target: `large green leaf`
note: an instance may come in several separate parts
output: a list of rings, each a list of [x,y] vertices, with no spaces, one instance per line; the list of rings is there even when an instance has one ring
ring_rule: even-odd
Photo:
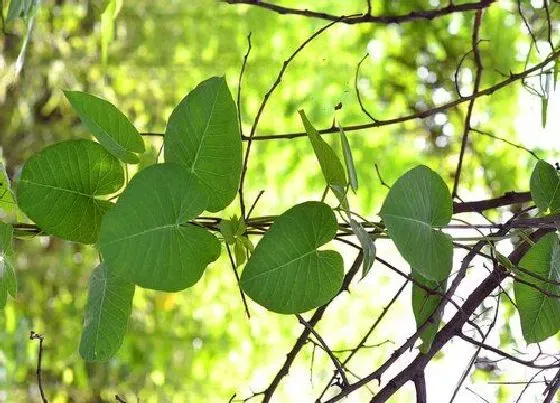
[[[194,284],[199,280],[208,264],[218,258],[220,251],[220,243],[208,230],[186,223],[204,211],[208,202],[208,195],[197,177],[180,165],[167,163],[153,165],[140,172],[133,178],[113,209],[107,213],[102,222],[98,244],[107,265],[113,273],[142,287],[172,292],[181,290]]]
[[[532,173],[530,180],[530,188],[532,199],[539,209],[541,213],[555,213],[560,211],[560,178],[556,169],[551,165],[542,160],[539,160],[536,165]]]
[[[139,157],[134,153],[143,153],[145,150],[144,142],[137,130],[122,112],[109,102],[97,97],[84,92],[74,91],[64,91],[65,95],[88,129],[109,152],[124,162],[131,164],[135,164],[139,162]]]
[[[105,361],[112,357],[117,352],[123,341],[127,328],[128,319],[131,312],[134,293],[134,285],[110,273],[106,266],[102,263],[94,269],[89,280],[88,297],[79,351],[81,356],[87,361]]]
[[[386,226],[389,236],[394,242],[400,253],[415,270],[428,279],[438,281],[445,279],[450,273],[452,266],[453,247],[451,238],[436,228],[446,226],[452,217],[452,199],[448,189],[441,177],[426,166],[421,165],[414,168],[399,178],[391,188],[383,205],[380,214]]]
[[[343,277],[343,260],[339,253],[334,251],[317,251],[318,248],[334,238],[337,228],[335,215],[328,205],[320,202],[306,202],[293,207],[277,218],[258,245],[247,263],[240,280],[242,289],[256,302],[272,311],[287,314],[304,312],[327,303],[340,289]]]
[[[412,305],[416,323],[418,328],[426,322],[430,318],[441,301],[442,297],[438,294],[430,294],[424,289],[414,283],[412,293]],[[419,347],[420,351],[424,353],[428,351],[437,332],[441,318],[441,313],[427,324],[419,336],[423,342]],[[446,291],[446,281],[437,282],[427,279],[413,269],[412,276],[418,283],[430,289],[443,293]]]
[[[17,289],[15,272],[14,269],[14,258],[12,242],[13,238],[13,231],[12,226],[3,222],[0,222],[0,309],[4,308],[6,303],[8,294],[15,298]]]
[[[560,331],[560,298],[545,295],[545,294],[560,295],[560,286],[536,278],[519,270],[515,273],[519,278],[537,287],[538,289],[517,281],[514,282],[514,288],[516,303],[520,316],[522,333],[527,343],[536,343],[544,340]],[[560,245],[557,233],[549,233],[531,247],[519,263],[519,267],[525,269],[530,273],[553,282],[560,282]]]
[[[205,186],[210,196],[207,210],[215,212],[224,209],[235,197],[239,187],[242,162],[242,153],[241,140],[237,118],[237,110],[224,77],[213,77],[201,83],[184,98],[174,110],[168,122],[164,139],[164,153],[166,162],[178,163],[187,166],[192,173],[198,177]]]
[[[119,161],[98,144],[88,140],[72,140],[49,146],[33,156],[26,162],[16,189],[18,205],[27,216],[31,219],[45,232],[65,239],[85,243],[94,243],[97,239],[102,216],[113,204],[96,196],[112,194],[121,188],[124,182],[124,173]]]
[[[340,160],[332,148],[324,141],[308,119],[307,118],[303,110],[299,110],[298,112],[301,118],[307,134],[311,142],[315,154],[317,158],[326,181],[328,185],[343,187],[347,185],[344,169]]]

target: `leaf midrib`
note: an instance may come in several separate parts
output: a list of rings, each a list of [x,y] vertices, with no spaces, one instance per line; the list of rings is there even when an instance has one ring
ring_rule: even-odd
[[[316,249],[307,252],[285,263],[258,274],[251,277],[247,280],[245,280],[245,283],[250,282],[263,276],[266,275],[272,274],[277,271],[289,265],[310,255],[314,253],[316,254],[318,259],[318,252],[320,252]]]

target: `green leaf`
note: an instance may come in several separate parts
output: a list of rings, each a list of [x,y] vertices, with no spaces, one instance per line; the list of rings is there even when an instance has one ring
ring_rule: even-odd
[[[548,98],[547,96],[543,96],[542,98],[541,96],[541,124],[543,128],[545,128],[547,123],[547,118],[548,102]]]
[[[307,134],[311,142],[315,154],[318,160],[325,179],[327,184],[331,186],[333,185],[342,187],[345,187],[347,183],[343,166],[335,152],[322,138],[307,118],[303,110],[299,110],[298,112],[301,118]]]
[[[442,296],[438,294],[430,294],[424,289],[414,283],[412,293],[412,305],[417,328],[424,324],[431,316],[441,301]],[[441,319],[441,314],[436,317],[432,318],[432,321],[428,323],[421,333],[420,337],[423,342],[419,347],[421,353],[426,353],[430,348],[438,329]],[[443,294],[446,290],[446,281],[438,282],[430,280],[424,277],[413,268],[412,276],[418,283],[438,292]]]
[[[296,205],[278,217],[257,246],[246,265],[240,280],[241,287],[254,301],[272,311],[287,314],[304,312],[322,305],[326,303],[337,294],[342,284],[343,274],[343,260],[339,253],[334,251],[318,251],[317,249],[334,238],[337,230],[336,218],[329,206],[323,203],[311,201]]]
[[[380,214],[386,226],[389,236],[394,242],[400,253],[415,270],[428,279],[438,281],[445,279],[450,273],[452,266],[453,247],[451,237],[435,228],[447,226],[452,216],[452,200],[448,189],[442,178],[428,167],[421,165],[414,168],[399,178],[391,188],[383,205]]]
[[[234,228],[233,224],[231,220],[222,219],[218,225],[219,230],[227,244],[232,245],[235,241]]]
[[[340,136],[343,153],[345,163],[348,174],[349,181],[352,189],[355,194],[358,189],[358,179],[357,174],[354,163],[351,148],[348,139],[344,132],[343,128],[339,123],[340,132]]]
[[[10,182],[5,169],[4,165],[0,163],[0,210],[5,214],[9,213],[16,210],[16,205],[15,198],[12,191],[10,186]],[[0,212],[0,216],[2,215]]]
[[[0,222],[0,309],[4,308],[7,301],[8,294],[15,298],[17,290],[17,286],[14,265],[14,255],[12,243],[13,239],[13,231],[12,226],[3,222]]]
[[[234,245],[236,260],[236,264],[238,267],[244,264],[246,260],[246,250],[244,244],[241,240],[241,239],[237,238],[235,242],[235,247]]]
[[[114,27],[116,18],[123,4],[123,0],[108,0],[100,19],[101,47],[101,51],[102,65],[105,66],[107,65],[108,57],[108,50],[110,42],[113,40],[114,34]]]
[[[64,239],[85,243],[96,243],[102,216],[113,206],[111,202],[95,197],[114,193],[121,188],[124,182],[124,175],[122,167],[117,159],[97,143],[87,140],[72,140],[49,146],[27,160],[16,188],[17,202],[22,211],[44,231]]]
[[[361,245],[363,253],[362,270],[362,279],[366,276],[373,265],[376,255],[376,247],[373,240],[364,228],[356,221],[350,218],[349,224],[353,232],[356,236]]]
[[[24,18],[28,16],[32,8],[33,4],[33,0],[12,0],[9,5],[6,18],[6,24],[20,17]]]
[[[105,100],[84,92],[74,91],[63,91],[72,106],[88,129],[109,152],[124,162],[131,164],[137,164],[140,158],[134,153],[143,153],[145,150],[144,142],[137,130],[122,112],[109,102]]]
[[[197,176],[206,188],[210,196],[208,210],[214,212],[224,209],[235,197],[239,187],[242,162],[242,149],[236,107],[224,77],[213,77],[201,83],[184,98],[174,110],[168,122],[164,139],[165,162],[178,163],[188,167],[191,173]]]
[[[130,283],[110,273],[105,264],[102,263],[93,270],[89,280],[88,298],[79,350],[82,357],[87,361],[105,361],[114,356],[122,344],[127,328],[128,319],[131,312],[135,286]]]
[[[538,289],[514,280],[514,288],[516,303],[520,316],[522,333],[526,342],[530,344],[543,341],[557,333],[560,329],[560,299],[545,295],[545,293],[560,295],[560,286],[536,278],[518,270],[515,276],[537,287]],[[519,267],[523,268],[533,274],[555,282],[560,282],[560,245],[557,233],[549,233],[532,246],[519,263]],[[544,293],[539,290],[544,290]]]
[[[210,232],[203,228],[187,223],[198,215],[207,207],[208,195],[196,176],[186,171],[182,166],[167,163],[152,165],[135,175],[119,199],[115,207],[103,217],[98,245],[107,265],[112,273],[142,287],[171,292],[178,291],[195,284],[200,278],[204,270],[210,263],[218,258],[220,253],[220,243]]]
[[[551,165],[542,160],[539,160],[536,165],[532,173],[530,180],[530,190],[532,198],[542,214],[549,212],[552,214],[560,211],[560,179],[557,170]]]

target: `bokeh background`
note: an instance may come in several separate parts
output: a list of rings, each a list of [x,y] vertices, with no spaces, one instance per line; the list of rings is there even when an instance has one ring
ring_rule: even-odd
[[[125,0],[115,22],[105,55],[101,43],[107,36],[95,1],[43,0],[38,8],[27,48],[21,52],[28,27],[22,19],[4,25],[0,38],[0,154],[10,178],[16,178],[26,159],[45,146],[65,139],[89,136],[63,95],[62,89],[83,90],[105,98],[117,105],[142,132],[163,132],[172,109],[197,83],[211,76],[225,75],[234,94],[249,32],[253,43],[242,85],[241,113],[244,130],[248,131],[264,94],[274,81],[286,57],[326,22],[294,16],[283,16],[250,6],[225,4],[212,0],[173,1]],[[43,369],[46,390],[51,402],[114,401],[115,393],[131,402],[226,402],[235,393],[242,398],[265,388],[301,329],[295,318],[269,313],[251,302],[252,319],[246,318],[231,268],[224,253],[195,287],[174,295],[138,289],[126,339],[118,355],[107,363],[85,363],[77,353],[85,303],[88,277],[98,260],[95,249],[46,237],[16,242],[18,294],[0,314],[0,402],[39,401],[35,375],[37,344],[29,341],[30,329],[46,336]],[[258,136],[303,131],[297,110],[302,108],[317,128],[329,127],[335,118],[345,125],[369,122],[357,103],[355,84],[356,65],[367,51],[357,82],[365,105],[375,118],[388,119],[428,109],[458,97],[454,77],[457,69],[462,95],[471,93],[474,74],[472,56],[463,57],[471,50],[472,12],[398,25],[335,25],[312,43],[292,63],[262,116]],[[388,184],[419,162],[431,166],[451,185],[460,146],[465,106],[421,120],[349,133],[361,189],[349,199],[352,207],[373,221],[388,190],[380,184],[374,163]],[[278,214],[304,200],[319,199],[325,184],[307,138],[291,140],[256,141],[245,185],[248,202],[265,189],[253,216]],[[481,88],[490,86],[550,53],[543,1],[520,1],[523,13],[537,41],[538,52],[518,11],[518,2],[501,0],[485,14],[480,36],[484,72]],[[523,145],[554,162],[559,145],[558,95],[550,89],[547,128],[541,125],[541,98],[518,83],[477,101],[473,121],[478,128]],[[528,188],[528,179],[535,160],[529,153],[487,136],[472,132],[459,194],[469,200]],[[366,279],[353,285],[352,294],[342,296],[318,328],[334,349],[346,349],[356,343],[403,281],[376,263]],[[351,367],[362,376],[382,362],[414,329],[409,289],[369,341],[380,346],[364,350]],[[333,373],[328,357],[308,345],[279,391],[277,401],[311,401]],[[467,381],[490,401],[508,401],[520,391],[515,385],[487,384],[509,378],[507,370],[475,370]],[[372,1],[374,14],[394,14],[445,6],[447,2],[436,0],[392,1]],[[365,0],[307,2],[287,0],[281,4],[311,8],[341,15],[365,12]],[[501,315],[499,341],[507,346],[525,348],[519,336],[517,316],[506,306]],[[443,353],[429,369],[435,377],[460,375],[469,356]],[[154,163],[162,140],[147,136],[142,166]],[[389,242],[378,242],[379,254],[406,268]],[[455,381],[441,390],[429,390],[436,401],[446,401]],[[551,3],[554,41],[560,8]],[[394,400],[408,402],[414,389],[404,388]],[[348,401],[367,401],[369,390],[363,390]],[[227,219],[239,209],[236,201],[221,216]],[[466,390],[457,400],[467,402],[477,398]],[[531,86],[542,94],[540,82],[528,81]],[[326,137],[337,148],[338,136]],[[354,255],[345,253],[347,268]],[[5,218],[22,221],[20,214]],[[1,2],[5,16],[8,2]]]

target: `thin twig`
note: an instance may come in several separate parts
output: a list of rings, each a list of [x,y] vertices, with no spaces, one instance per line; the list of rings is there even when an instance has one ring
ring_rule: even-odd
[[[475,13],[472,37],[473,51],[476,68],[476,72],[473,90],[473,95],[479,92],[482,75],[483,66],[481,60],[479,45],[479,36],[482,17],[482,10],[479,10]],[[454,177],[454,181],[452,195],[454,199],[457,195],[464,155],[467,144],[468,137],[471,127],[471,119],[475,101],[475,97],[469,101],[466,118],[465,116],[464,127],[458,163]]]
[[[39,340],[38,356],[36,369],[36,373],[38,385],[41,397],[43,403],[48,403],[43,387],[42,380],[42,362],[43,348],[44,336],[33,331],[30,331],[30,340]]]
[[[329,28],[341,20],[340,18],[324,26],[314,33],[300,45],[284,62],[275,81],[265,95],[260,105],[256,115],[247,140],[247,144],[241,174],[239,192],[240,205],[242,218],[246,218],[245,212],[244,195],[243,197],[244,182],[246,175],[252,142],[255,135],[258,124],[269,99],[281,82],[284,74],[290,64],[299,53],[311,42]]]
[[[344,369],[339,360],[336,356],[328,346],[324,340],[320,335],[300,314],[295,314],[299,322],[311,332],[316,339],[323,349],[329,356],[340,376],[344,386],[349,385]]]
[[[237,282],[238,289],[245,309],[246,314],[248,319],[250,319],[250,313],[249,309],[244,292],[241,288],[240,283],[240,278],[238,273],[236,264],[234,261],[229,245],[225,241],[226,248],[232,269],[233,269]]]
[[[361,109],[374,123],[378,121],[375,119],[365,107],[363,104],[360,93],[358,85],[359,74],[362,63],[366,60],[370,53],[366,53],[358,63],[357,65],[354,82],[355,90],[358,102]]]

